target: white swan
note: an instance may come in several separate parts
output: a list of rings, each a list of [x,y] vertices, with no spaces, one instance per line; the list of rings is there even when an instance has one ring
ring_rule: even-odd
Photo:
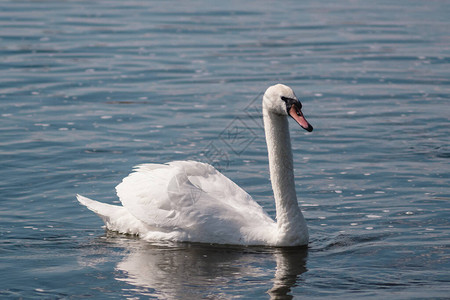
[[[276,206],[276,223],[271,219],[263,209],[251,196],[209,164],[192,161],[176,161],[165,164],[141,164],[115,188],[123,206],[105,204],[77,195],[78,201],[101,217],[105,223],[107,229],[122,233],[138,235],[145,240],[163,240],[244,245],[291,246],[306,245],[309,238],[307,226],[297,202],[293,170],[293,162],[288,123],[289,114],[302,127],[308,131],[313,129],[303,116],[300,102],[290,87],[280,84],[268,88],[263,97],[263,118],[269,159],[270,175]]]

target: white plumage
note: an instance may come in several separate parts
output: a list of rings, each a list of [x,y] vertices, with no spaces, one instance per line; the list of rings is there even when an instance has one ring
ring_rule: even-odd
[[[277,223],[273,221],[256,201],[247,193],[233,182],[209,164],[192,161],[176,161],[165,164],[141,164],[115,188],[123,206],[105,204],[77,195],[78,201],[100,216],[106,224],[107,229],[122,233],[138,235],[145,240],[164,240],[227,244],[285,246],[305,245],[308,241],[308,233],[305,221],[297,203],[294,181],[292,156],[287,118],[290,114],[301,126],[311,132],[312,128],[305,120],[301,112],[301,105],[289,87],[280,84],[268,88],[263,99],[263,113],[269,156],[270,172],[277,212]]]

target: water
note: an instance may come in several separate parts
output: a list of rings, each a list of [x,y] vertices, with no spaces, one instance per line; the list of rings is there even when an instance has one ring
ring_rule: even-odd
[[[0,294],[2,298],[107,298],[214,299],[365,298],[379,299],[444,298],[450,296],[449,253],[449,185],[450,11],[447,1],[294,1],[279,3],[264,1],[258,3],[181,1],[101,1],[0,1],[0,167]],[[311,135],[291,124],[299,201],[309,225],[311,237],[308,249],[283,249],[143,242],[138,239],[105,232],[100,219],[75,201],[76,192],[109,203],[118,203],[113,189],[137,163],[192,159],[210,162],[245,189],[274,217],[275,212],[268,175],[267,154],[259,116],[261,92],[278,81],[292,86],[303,103],[304,112],[316,130]]]

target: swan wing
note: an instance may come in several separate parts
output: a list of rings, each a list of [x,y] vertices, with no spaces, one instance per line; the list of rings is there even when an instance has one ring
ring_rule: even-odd
[[[198,235],[208,235],[208,232],[221,232],[225,234],[234,235],[243,227],[267,225],[273,226],[274,222],[265,212],[260,205],[253,200],[251,196],[232,181],[208,164],[194,161],[177,161],[164,164],[145,164],[137,166],[131,174],[125,178],[116,188],[117,193],[123,206],[138,219],[151,226],[170,229],[179,229],[192,232]]]

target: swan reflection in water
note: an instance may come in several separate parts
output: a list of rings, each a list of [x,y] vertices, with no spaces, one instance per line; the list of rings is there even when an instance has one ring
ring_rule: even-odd
[[[128,254],[116,266],[118,273],[115,279],[133,285],[127,290],[132,294],[137,293],[162,299],[201,299],[206,298],[219,299],[242,295],[248,295],[250,289],[252,293],[257,290],[262,291],[254,297],[262,297],[266,291],[272,299],[291,299],[291,288],[297,284],[299,275],[306,272],[307,247],[282,248],[223,246],[213,246],[201,244],[174,243],[168,244],[152,244],[138,240],[123,238],[108,238],[108,242],[113,241],[115,245],[125,249]]]

